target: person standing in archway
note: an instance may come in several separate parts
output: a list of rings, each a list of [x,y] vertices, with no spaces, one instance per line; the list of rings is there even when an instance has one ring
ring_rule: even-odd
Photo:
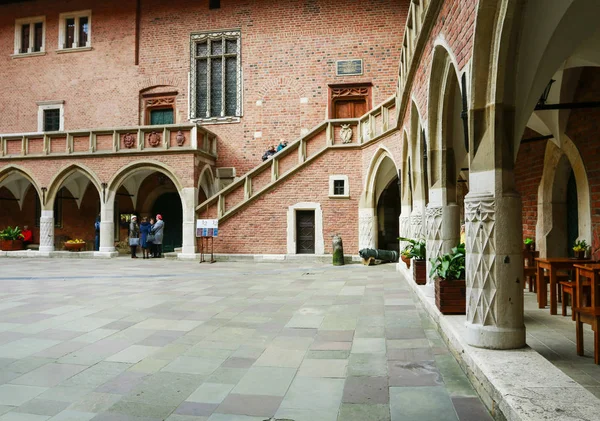
[[[141,232],[140,240],[140,244],[142,251],[143,255],[143,259],[150,258],[150,252],[151,244],[148,240],[148,234],[151,232],[152,226],[147,217],[143,217],[140,226],[140,234]]]
[[[100,234],[101,220],[100,215],[98,215],[94,224],[95,230],[94,249],[95,251],[99,251],[100,238]]]
[[[137,258],[136,251],[137,253],[137,247],[139,244],[139,237],[140,231],[139,226],[137,222],[137,216],[132,215],[129,229],[129,243],[131,251],[131,258]]]
[[[154,236],[155,254],[152,256],[158,258],[162,257],[162,244],[163,240],[164,224],[163,219],[161,214],[156,214],[156,221],[152,228],[152,232]]]

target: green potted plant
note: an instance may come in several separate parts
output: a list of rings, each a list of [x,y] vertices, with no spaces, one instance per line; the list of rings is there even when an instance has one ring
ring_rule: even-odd
[[[419,285],[425,285],[427,280],[426,275],[426,241],[421,239],[416,240],[403,237],[399,237],[398,240],[407,242],[409,243],[402,252],[402,255],[409,259],[414,259],[413,272],[413,280]],[[407,262],[407,266],[410,267],[410,266]]]
[[[589,246],[586,241],[587,240],[576,240],[572,248],[572,249],[574,253],[574,257],[577,259],[584,259],[586,253],[589,248]]]
[[[6,251],[21,250],[23,246],[21,229],[17,226],[13,227],[9,226],[0,232],[0,250]]]
[[[529,238],[526,238],[524,241],[524,245],[525,249],[529,251],[533,250],[534,246],[534,242],[533,239]]]
[[[407,246],[401,251],[400,256],[401,260],[405,263],[408,269],[410,269],[411,263],[411,253],[409,249],[409,246]]]
[[[465,248],[464,244],[460,244],[453,248],[450,253],[442,255],[430,260],[432,267],[429,275],[435,278],[435,291],[436,305],[442,314],[465,314],[466,310],[466,294],[465,271]]]

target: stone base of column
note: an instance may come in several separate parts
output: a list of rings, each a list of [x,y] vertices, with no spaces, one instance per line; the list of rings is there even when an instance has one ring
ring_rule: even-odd
[[[119,256],[119,254],[113,247],[113,251],[103,251],[101,246],[100,251],[95,251],[93,255],[95,259],[96,258],[115,258]]]
[[[477,324],[473,324],[466,322],[466,339],[469,345],[480,348],[493,349],[514,349],[526,346],[526,333],[525,326],[518,328],[502,328],[494,326],[485,326]]]
[[[94,252],[97,253],[116,253],[117,256],[118,254],[118,253],[113,245],[113,247],[106,247],[100,246],[99,249],[99,251]]]
[[[424,286],[423,291],[425,296],[428,297],[435,298],[435,287],[434,283],[430,282],[429,282]]]
[[[183,253],[177,253],[177,259],[180,260],[199,260],[199,253],[185,253],[181,252]],[[210,259],[210,252],[208,255]]]

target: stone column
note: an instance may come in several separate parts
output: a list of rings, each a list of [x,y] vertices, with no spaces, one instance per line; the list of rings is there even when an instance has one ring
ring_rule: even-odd
[[[375,228],[376,230],[375,222],[375,210],[372,208],[359,208],[359,250],[366,248],[375,248]]]
[[[410,217],[410,237],[414,239],[423,239],[423,216],[420,208],[416,208],[411,211]]]
[[[39,249],[40,253],[48,254],[54,250],[54,214],[53,210],[42,210],[40,220],[40,245]]]
[[[195,210],[197,202],[197,189],[193,187],[182,188],[180,192],[182,200],[183,213],[182,236],[182,252],[178,254],[178,258],[186,258],[195,259],[196,247],[195,225],[196,219]]]
[[[428,260],[449,252],[454,247],[458,245],[460,238],[460,210],[457,204],[452,204],[441,206],[429,203],[426,209],[426,227],[427,243],[426,247],[427,255],[427,274],[431,269],[431,264]],[[428,285],[433,286],[433,279],[428,279]]]
[[[498,193],[472,192],[465,197],[466,241],[467,321],[467,342],[474,346],[495,349],[511,349],[525,346],[524,306],[523,301],[523,269],[522,246],[521,207],[520,197],[517,192]]]
[[[100,217],[100,245],[98,254],[114,253],[116,250],[114,246],[114,196],[110,194],[106,204],[101,202]]]

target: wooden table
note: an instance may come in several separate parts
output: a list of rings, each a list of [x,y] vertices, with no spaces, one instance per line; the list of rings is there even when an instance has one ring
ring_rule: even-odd
[[[555,258],[536,258],[537,266],[537,274],[536,279],[538,299],[538,304],[539,308],[545,308],[547,304],[547,289],[544,280],[544,269],[549,271],[550,285],[550,315],[557,315],[557,272],[563,270],[572,270],[575,265],[582,265],[596,262],[590,259]]]

